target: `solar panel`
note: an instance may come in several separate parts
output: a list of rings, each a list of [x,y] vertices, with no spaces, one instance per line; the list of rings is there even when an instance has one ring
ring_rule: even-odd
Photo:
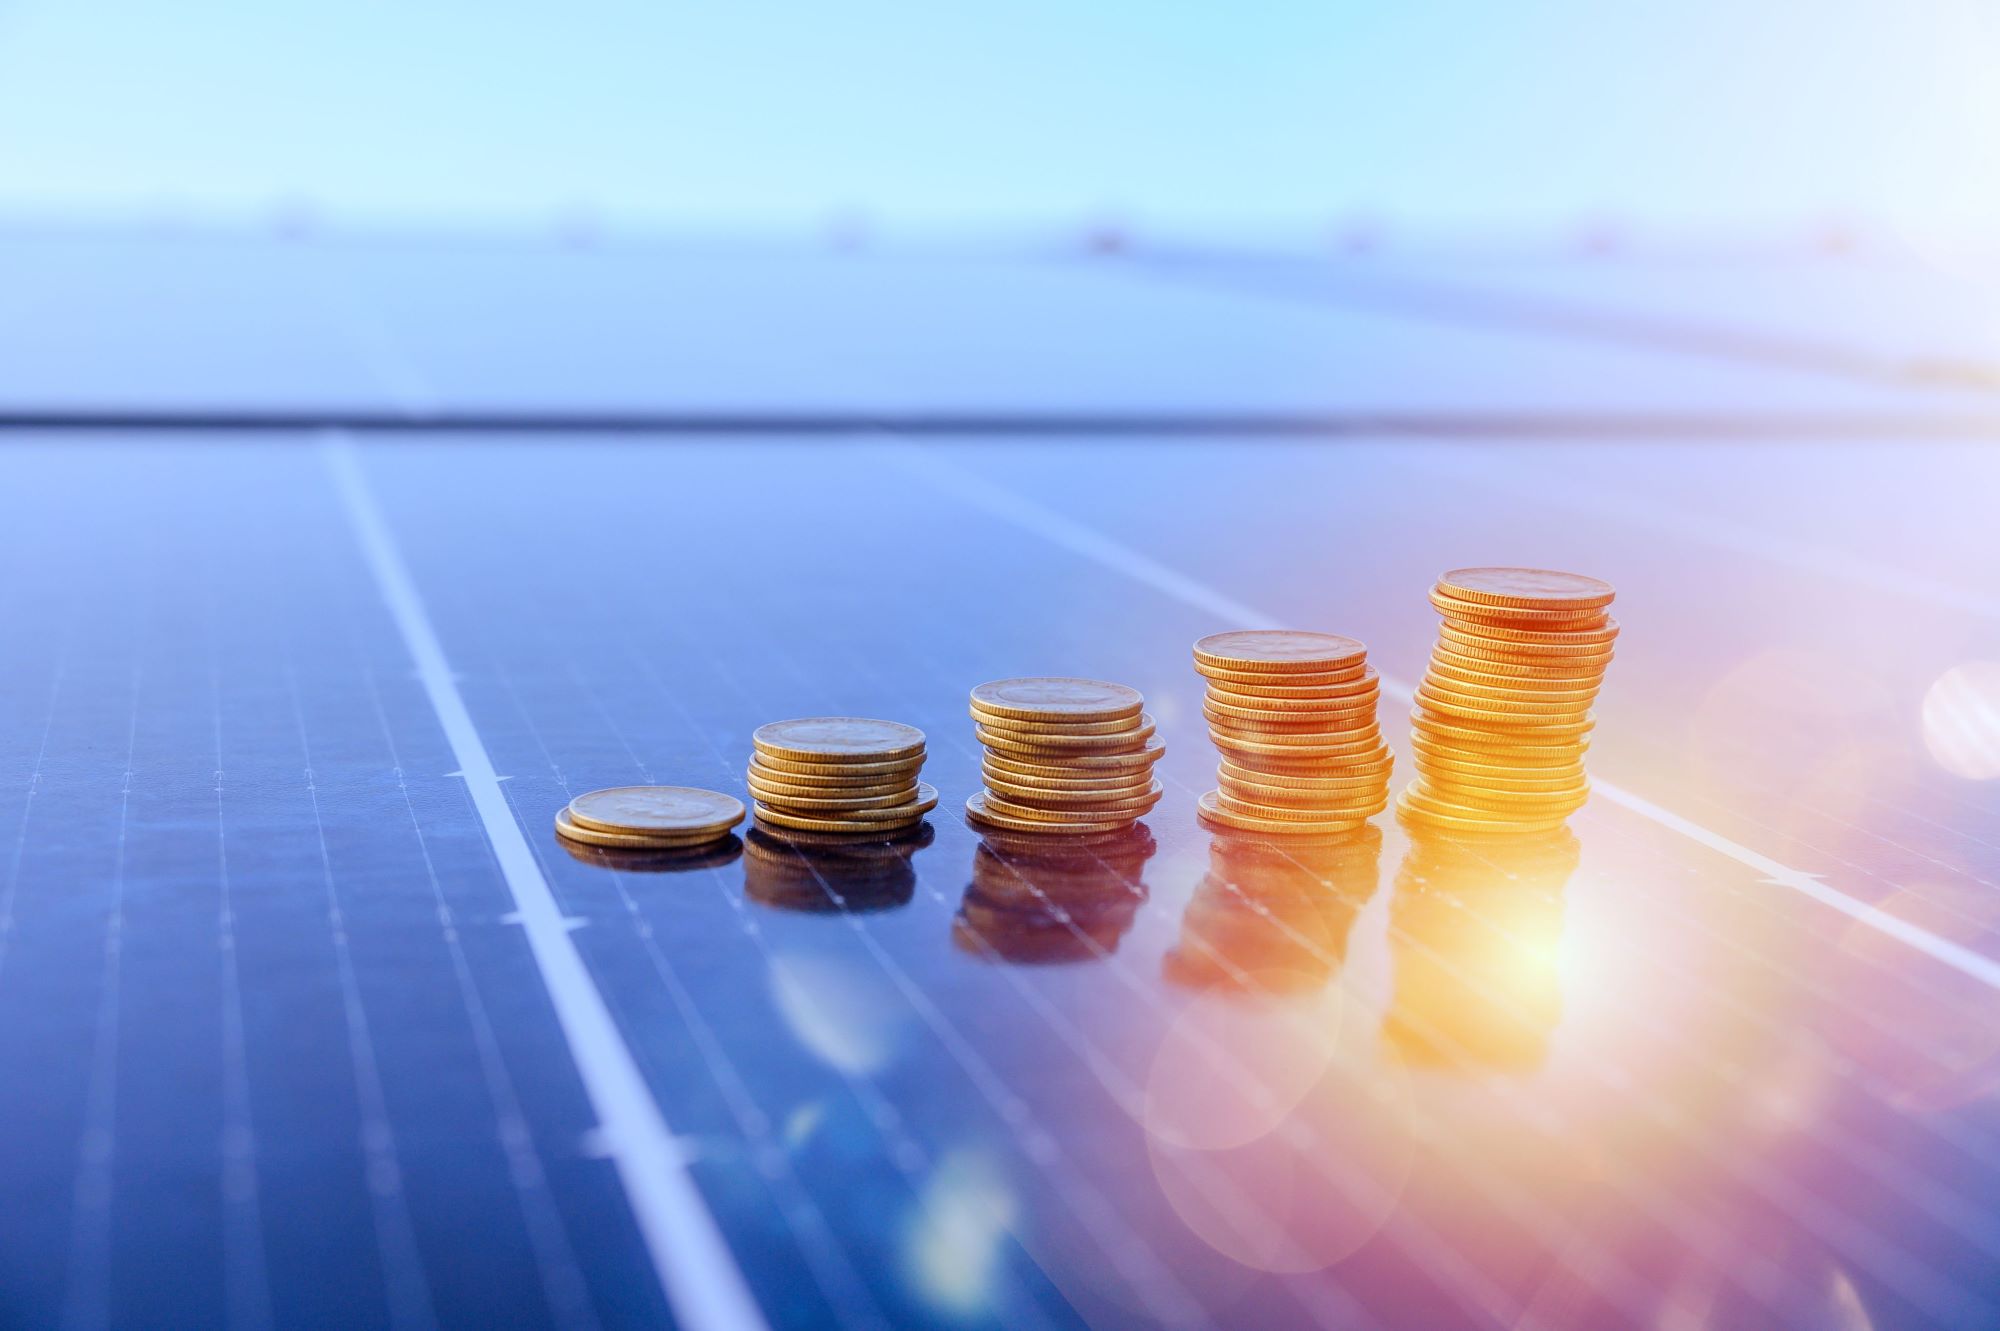
[[[1965,445],[1588,436],[1596,402],[1638,412],[1715,385],[1669,354],[1619,351],[1644,373],[1571,393],[1592,356],[1522,332],[1515,364],[1550,369],[1506,399],[1460,338],[1394,345],[1396,403],[1564,410],[1565,439],[985,437],[381,432],[13,431],[0,452],[0,857],[0,1198],[0,1319],[12,1324],[458,1325],[1981,1326],[2000,1318],[1996,816],[1989,786],[1939,766],[1992,740],[1981,713],[1924,706],[1940,676],[1995,651],[1984,509],[1994,463]],[[1192,816],[1214,773],[1187,644],[1212,629],[1297,622],[1366,639],[1405,780],[1407,698],[1436,630],[1423,590],[1442,567],[1500,560],[1582,569],[1615,582],[1624,629],[1590,758],[1596,796],[1565,832],[1495,845],[1414,833],[1391,818],[1336,851],[1208,832]],[[862,855],[747,831],[706,856],[660,860],[566,850],[549,824],[577,791],[667,781],[739,792],[753,727],[815,712],[888,716],[923,727],[943,804],[914,842]],[[965,690],[982,679],[1044,671],[1114,678],[1143,690],[1167,740],[1166,801],[1126,840],[1047,851],[979,833],[956,814],[980,778]],[[1368,400],[1253,393],[1259,351],[1203,380],[1196,361],[1117,365],[1070,400],[974,365],[927,398],[897,398],[929,361],[896,355],[849,405],[1340,408]],[[517,382],[479,378],[478,337],[461,327],[447,360],[412,361],[447,403],[589,405],[615,396],[576,347]],[[1870,411],[1893,390],[1753,366],[1715,371],[1776,417]],[[617,371],[633,402],[799,405],[745,361],[735,377]],[[1098,353],[1097,330],[1170,307],[1120,295],[1078,324],[1021,322],[1044,341],[1009,372]],[[348,399],[233,386],[223,359],[192,401],[319,406],[396,398],[378,378]],[[922,298],[971,318],[999,297],[972,277]],[[1232,300],[1200,307],[1215,345],[1266,316]],[[1139,275],[1061,275],[1123,293]]]

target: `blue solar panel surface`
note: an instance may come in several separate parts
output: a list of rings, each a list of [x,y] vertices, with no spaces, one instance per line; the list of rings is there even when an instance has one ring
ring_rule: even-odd
[[[19,1326],[1618,1326],[2000,1326],[2000,907],[1994,786],[1941,769],[1936,753],[1979,753],[1981,717],[1924,709],[1941,674],[1999,652],[1988,507],[2000,462],[1978,442],[1587,434],[1596,417],[1927,418],[1958,398],[1834,374],[1415,317],[1385,322],[1120,272],[910,268],[882,287],[796,259],[770,277],[669,256],[658,283],[707,291],[675,307],[550,275],[591,256],[544,254],[491,284],[349,252],[279,265],[323,283],[345,324],[216,257],[236,298],[102,326],[105,364],[9,362],[11,405],[290,408],[465,406],[894,410],[1295,411],[1549,415],[1551,437],[939,437],[12,428],[0,450],[0,1011],[0,1321]],[[1581,568],[1616,583],[1623,631],[1590,758],[1597,794],[1563,833],[1496,845],[1414,834],[1392,820],[1331,850],[1211,833],[1192,814],[1214,775],[1187,644],[1217,628],[1296,622],[1369,642],[1395,747],[1437,623],[1423,592],[1441,568],[1479,561]],[[914,840],[860,849],[797,845],[756,829],[693,859],[626,859],[565,850],[549,822],[574,792],[647,781],[738,792],[755,725],[817,712],[883,716],[922,726],[943,804]],[[1024,672],[1098,675],[1142,688],[1167,740],[1166,801],[1128,838],[1054,849],[977,833],[957,813],[980,779],[965,690]],[[0,339],[36,345],[18,304]],[[217,283],[162,261],[159,283]]]

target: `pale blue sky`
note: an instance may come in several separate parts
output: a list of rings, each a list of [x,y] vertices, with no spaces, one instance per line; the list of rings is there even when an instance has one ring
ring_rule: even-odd
[[[1992,143],[2000,102],[1990,0],[1689,0],[1668,4],[1433,2],[1223,4],[843,1],[811,5],[567,0],[563,4],[242,0],[0,0],[0,209],[260,211],[280,197],[309,197],[335,217],[398,220],[528,219],[583,204],[617,220],[793,225],[845,208],[912,223],[1123,216],[1187,223],[1318,218],[1359,211],[1418,221],[1543,224],[1603,213],[1671,221],[1778,223],[1905,214],[1998,217]]]

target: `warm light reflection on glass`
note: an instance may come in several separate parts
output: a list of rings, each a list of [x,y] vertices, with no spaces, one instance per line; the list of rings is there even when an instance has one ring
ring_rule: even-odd
[[[1580,860],[1580,845],[1567,828],[1512,837],[1454,838],[1412,824],[1410,846],[1397,875],[1391,914],[1395,982],[1384,1034],[1414,1066],[1528,1070],[1540,1065],[1562,1008],[1560,957],[1565,889]]]
[[[931,1306],[959,1317],[977,1314],[989,1304],[1002,1253],[1020,1208],[1001,1168],[983,1152],[962,1148],[945,1155],[934,1167],[910,1214],[904,1249],[912,1286]]]
[[[1923,739],[1932,757],[1947,772],[1966,779],[1985,780],[2000,778],[2000,661],[1974,661],[1953,668],[1941,676],[1926,693],[1922,708]]]
[[[912,1018],[908,1004],[880,969],[827,954],[798,950],[773,954],[768,965],[768,983],[774,1006],[801,1045],[834,1069],[853,1075],[872,1075],[894,1060]]]
[[[927,823],[891,838],[863,838],[754,826],[746,833],[743,858],[745,895],[761,905],[784,911],[810,913],[887,911],[910,902],[916,881],[913,857],[935,837]],[[774,1005],[800,1043],[830,1066],[852,1075],[868,1075],[890,1064],[899,1050],[910,1016],[908,1005],[880,969],[806,951],[781,951],[770,960],[768,982]]]
[[[1164,976],[1189,994],[1161,1039],[1146,1084],[1144,1126],[1155,1179],[1181,1221],[1212,1248],[1246,1267],[1267,1272],[1308,1272],[1333,1264],[1365,1244],[1395,1212],[1414,1154],[1406,1120],[1407,1084],[1398,1059],[1384,1058],[1371,1025],[1344,1019],[1345,999],[1337,977],[1356,916],[1377,889],[1381,831],[1371,825],[1345,837],[1269,839],[1222,833],[1212,839],[1209,870],[1184,914],[1179,942],[1163,961]]]
[[[1110,955],[1131,926],[1148,894],[1141,875],[1157,847],[1152,834],[1142,823],[1122,831],[1092,838],[1022,835],[987,829],[974,855],[972,878],[952,928],[955,945],[972,955],[1017,963],[1076,962]]]

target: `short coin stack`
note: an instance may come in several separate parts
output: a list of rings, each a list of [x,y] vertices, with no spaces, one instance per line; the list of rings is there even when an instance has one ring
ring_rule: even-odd
[[[694,849],[723,839],[745,816],[744,804],[730,795],[698,788],[669,786],[628,786],[594,791],[576,797],[555,817],[556,832],[569,841],[608,849],[646,851]]]
[[[936,790],[918,779],[925,757],[925,734],[919,729],[896,722],[852,717],[816,717],[774,722],[755,730],[747,779],[758,823],[796,831],[885,837],[915,826],[938,802]]]
[[[993,681],[972,690],[970,709],[985,756],[982,766],[985,789],[968,800],[966,812],[975,823],[1014,832],[1068,834],[1101,833],[1127,828],[1152,809],[1163,792],[1151,769],[1165,752],[1140,692],[1118,684],[1076,678],[1036,677]]]
[[[1461,832],[1515,832],[1555,828],[1584,803],[1589,792],[1582,761],[1594,719],[1591,711],[1619,629],[1607,612],[1615,592],[1609,584],[1583,575],[1521,568],[1467,568],[1445,573],[1430,594],[1444,621],[1413,711],[1415,779],[1398,799],[1399,814],[1415,822]]]
[[[1351,831],[1387,807],[1393,755],[1382,738],[1376,715],[1380,683],[1360,641],[1338,635],[1292,630],[1240,630],[1209,635],[1194,644],[1195,669],[1208,680],[1204,709],[1212,740],[1222,755],[1217,788],[1200,798],[1199,813],[1208,822],[1233,829],[1273,834],[1335,834]]]

